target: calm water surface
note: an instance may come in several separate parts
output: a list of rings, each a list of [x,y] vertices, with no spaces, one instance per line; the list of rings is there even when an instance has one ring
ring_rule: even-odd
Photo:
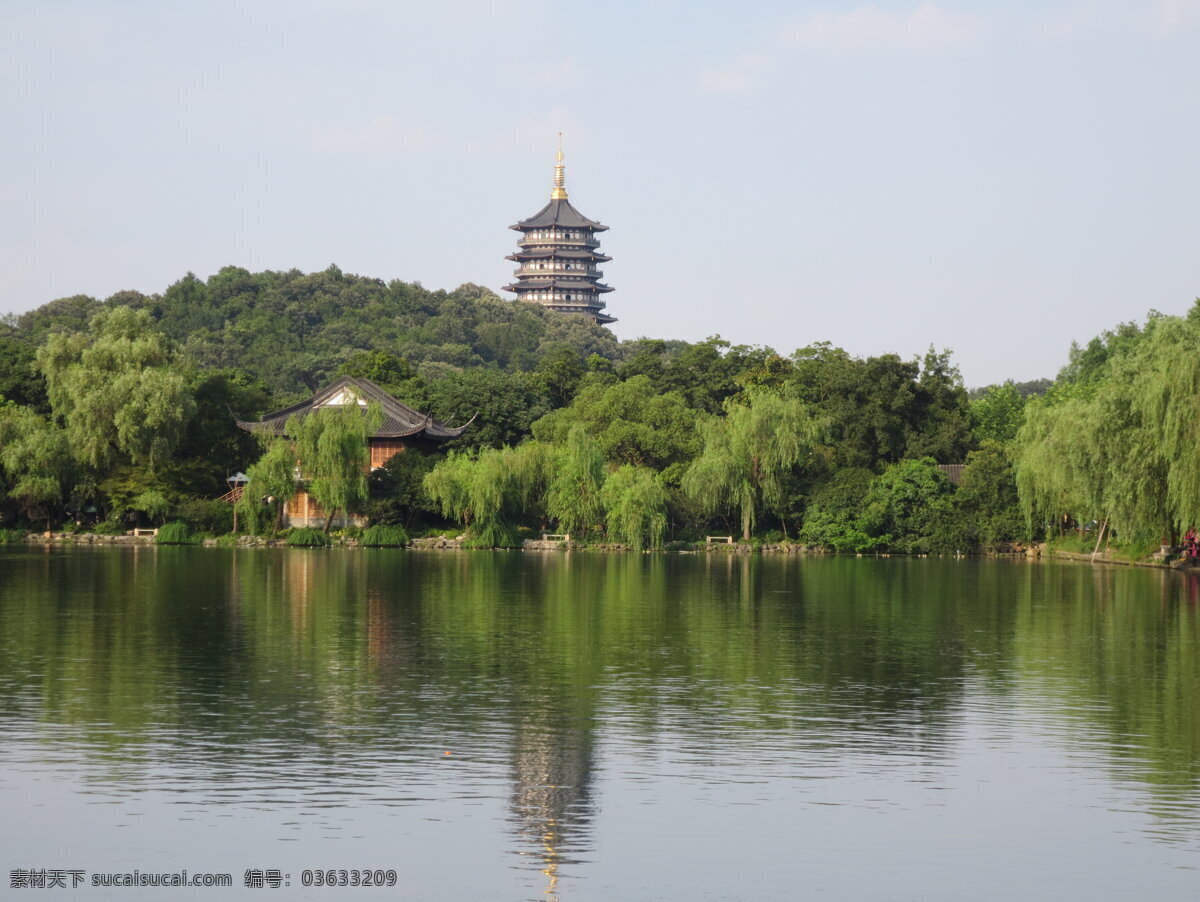
[[[0,552],[0,859],[5,894],[14,868],[231,872],[234,888],[41,890],[38,899],[297,898],[360,900],[1174,899],[1200,899],[1200,586],[1190,574],[1019,561],[657,556],[121,548],[37,550]],[[395,869],[393,889],[300,887],[303,869]],[[292,889],[243,889],[245,870],[279,868]]]

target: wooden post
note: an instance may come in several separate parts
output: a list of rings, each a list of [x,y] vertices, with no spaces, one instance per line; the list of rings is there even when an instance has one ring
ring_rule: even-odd
[[[1091,559],[1093,562],[1097,554],[1107,526],[1108,516],[1106,515],[1099,531],[1095,548],[1092,554]]]

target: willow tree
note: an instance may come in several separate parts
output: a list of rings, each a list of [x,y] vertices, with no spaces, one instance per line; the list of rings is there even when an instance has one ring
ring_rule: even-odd
[[[251,533],[259,532],[263,526],[269,525],[272,531],[277,531],[281,524],[285,505],[297,492],[297,455],[291,441],[282,437],[271,437],[267,441],[263,455],[247,471],[247,480],[234,511],[242,518],[245,530]],[[261,512],[265,506],[268,512],[268,523],[264,523]]]
[[[307,415],[292,417],[288,422],[286,431],[294,442],[307,492],[327,514],[324,531],[328,532],[337,511],[342,509],[348,514],[358,513],[368,500],[369,438],[380,422],[382,414],[377,404],[369,405],[365,410],[355,403],[340,406],[321,408]]]
[[[1067,386],[1053,390],[1043,398],[1031,400],[1026,407],[1024,423],[1018,432],[1013,451],[1013,464],[1022,510],[1032,531],[1040,518],[1060,523],[1065,516],[1085,520],[1102,514],[1104,487],[1102,457],[1096,434],[1098,406],[1091,387]]]
[[[1100,384],[1096,399],[1097,417],[1094,432],[1103,474],[1102,503],[1103,518],[1126,539],[1157,540],[1173,532],[1173,520],[1168,491],[1173,466],[1154,423],[1146,415],[1138,401],[1137,385],[1140,380],[1142,348],[1129,356],[1114,356],[1110,363],[1110,376]]]
[[[1200,322],[1194,316],[1200,314],[1200,301],[1188,319],[1162,318],[1148,326],[1146,339],[1137,351],[1138,371],[1131,381],[1132,404],[1147,424],[1166,463],[1165,483],[1166,503],[1176,527],[1200,526],[1200,368]]]
[[[467,451],[451,451],[446,458],[436,464],[432,470],[423,478],[423,486],[426,492],[435,503],[442,516],[468,527],[474,519],[479,508],[479,500],[474,497],[472,492],[475,461],[478,455]]]
[[[546,504],[548,513],[559,522],[561,530],[566,533],[586,536],[592,527],[599,522],[603,514],[603,505],[601,501],[601,489],[604,482],[604,463],[602,451],[581,425],[571,427],[564,444],[557,449],[550,478]]]
[[[1188,450],[1172,446],[1168,433],[1187,402],[1174,396],[1174,366],[1188,366],[1186,359],[1165,360],[1151,338],[1129,352],[1107,358],[1087,382],[1058,385],[1043,398],[1031,401],[1013,447],[1013,463],[1022,507],[1030,526],[1036,519],[1090,521],[1108,524],[1127,539],[1151,539],[1172,532],[1181,515],[1170,495],[1173,482],[1186,496],[1188,486],[1179,486],[1175,458]],[[1170,327],[1162,320],[1152,320],[1147,335]],[[1192,398],[1192,417],[1198,414]]]
[[[27,516],[43,518],[49,531],[55,510],[67,495],[75,468],[64,431],[30,409],[0,402],[0,466],[8,478],[8,494],[20,503]]]
[[[73,454],[82,463],[104,470],[123,457],[154,470],[164,463],[180,441],[193,406],[183,375],[174,364],[174,344],[156,329],[148,312],[119,307],[96,314],[87,333],[52,333],[37,354],[38,366],[45,377],[54,419],[64,426]]]
[[[501,449],[502,460],[506,471],[505,504],[513,518],[537,518],[544,525],[549,514],[547,508],[551,482],[555,475],[556,449],[548,444],[536,441],[527,441],[515,447]]]
[[[667,493],[654,472],[647,468],[623,465],[607,477],[601,490],[601,498],[604,507],[607,532],[610,539],[624,543],[634,550],[639,551],[646,547],[657,548],[661,546],[667,523]]]
[[[746,391],[742,400],[730,399],[724,403],[725,415],[702,421],[699,427],[703,444],[701,454],[689,467],[683,479],[683,490],[701,505],[707,515],[711,516],[726,508],[736,509],[740,515],[743,540],[748,541],[760,510],[779,511],[785,502],[785,478],[810,455],[822,427],[803,402],[785,397],[767,389],[755,388]]]
[[[472,543],[484,547],[502,547],[514,545],[517,541],[514,524],[519,518],[537,510],[538,499],[545,495],[551,450],[549,446],[535,442],[528,442],[515,448],[487,449],[471,452],[452,452],[426,475],[423,482],[426,491],[438,506],[442,515],[462,525],[468,532]]]

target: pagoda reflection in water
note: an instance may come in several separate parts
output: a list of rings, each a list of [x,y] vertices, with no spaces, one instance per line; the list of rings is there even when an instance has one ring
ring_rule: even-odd
[[[588,848],[590,827],[595,811],[592,789],[595,763],[594,738],[590,720],[564,699],[543,696],[529,699],[515,727],[513,757],[513,790],[510,798],[511,820],[519,837],[524,840],[525,848],[520,854],[537,858],[548,881],[544,893],[553,897],[557,892],[561,866],[579,863],[578,855]]]

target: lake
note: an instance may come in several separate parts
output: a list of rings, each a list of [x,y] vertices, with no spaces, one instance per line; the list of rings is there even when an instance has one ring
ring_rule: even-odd
[[[1200,895],[1200,581],[1191,573],[1018,560],[173,548],[24,548],[0,550],[0,849],[5,890],[24,899],[298,898],[356,900],[1197,899]],[[231,874],[231,888],[105,887],[105,876],[177,872]],[[14,872],[65,871],[68,889],[12,890]]]

